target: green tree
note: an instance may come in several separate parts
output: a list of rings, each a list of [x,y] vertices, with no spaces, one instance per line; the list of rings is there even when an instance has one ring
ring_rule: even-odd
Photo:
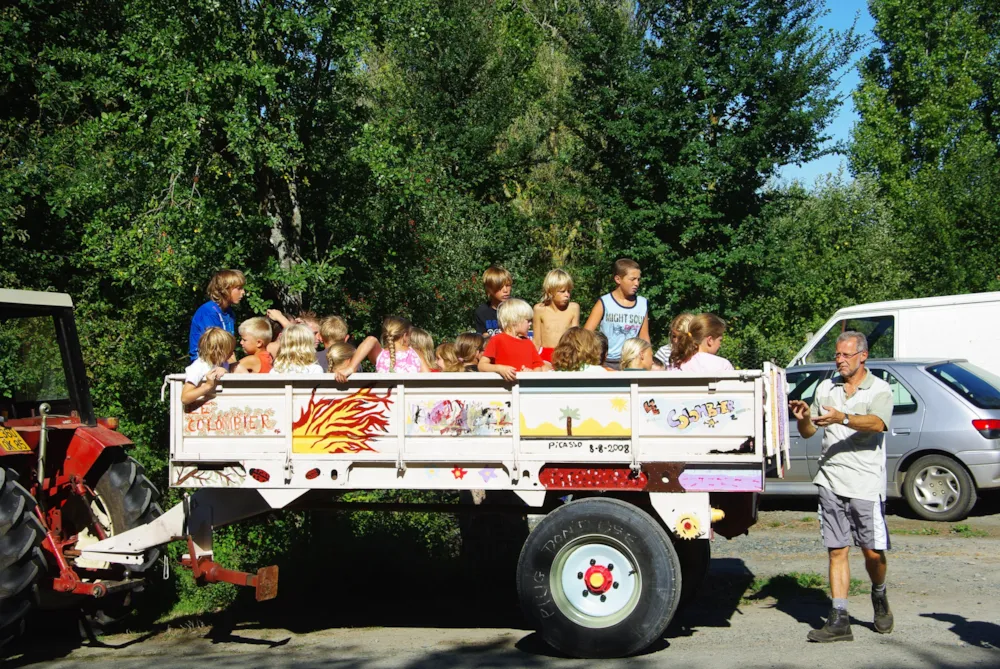
[[[993,242],[1000,233],[1000,205],[992,195],[1000,185],[1000,164],[997,153],[1000,129],[1000,7],[984,0],[931,0],[914,4],[900,0],[871,0],[870,5],[878,43],[861,65],[861,83],[853,98],[861,118],[854,131],[850,152],[851,168],[857,174],[872,174],[891,202],[902,224],[898,230],[899,244],[908,250],[907,263],[916,268],[911,287],[920,295],[995,289],[1000,285],[1000,269]]]

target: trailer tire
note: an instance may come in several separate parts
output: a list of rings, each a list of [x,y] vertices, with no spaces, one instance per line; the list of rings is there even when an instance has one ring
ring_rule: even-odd
[[[46,531],[34,512],[36,502],[30,493],[17,482],[17,475],[13,470],[0,467],[0,647],[18,636],[24,631],[25,615],[38,604],[38,580],[47,569],[41,546]]]
[[[629,656],[642,651],[661,637],[677,608],[681,592],[681,565],[670,538],[659,523],[643,510],[633,505],[612,498],[589,498],[568,503],[546,516],[532,532],[522,550],[518,567],[518,592],[523,611],[529,622],[553,648],[574,657],[601,658]]]

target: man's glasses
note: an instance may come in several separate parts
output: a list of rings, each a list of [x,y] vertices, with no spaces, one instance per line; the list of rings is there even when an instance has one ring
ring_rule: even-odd
[[[834,355],[834,359],[835,361],[843,359],[846,360],[851,358],[861,353],[860,351],[850,354],[839,353],[839,352]]]

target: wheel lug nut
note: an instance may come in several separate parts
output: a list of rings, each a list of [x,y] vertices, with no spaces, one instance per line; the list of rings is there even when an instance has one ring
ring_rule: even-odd
[[[600,601],[603,602],[607,601],[606,600],[606,596],[605,595],[601,595],[600,597]]]
[[[590,561],[590,565],[593,566],[596,564],[596,560],[595,559],[591,559]]]
[[[578,572],[577,578],[580,579],[584,578],[583,577],[583,573],[582,572]]]
[[[582,595],[584,597],[590,596],[589,595],[589,591],[587,590],[583,590]]]
[[[608,571],[613,571],[614,567],[615,566],[611,563],[609,563],[607,567]]]
[[[613,588],[617,589],[619,587],[619,583],[617,582],[613,582]]]

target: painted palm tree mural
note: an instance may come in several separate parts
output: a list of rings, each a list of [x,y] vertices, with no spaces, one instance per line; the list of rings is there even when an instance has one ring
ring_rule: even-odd
[[[561,409],[560,415],[560,419],[566,419],[566,428],[567,436],[572,436],[572,421],[575,420],[580,421],[580,414],[579,410],[568,407]]]

